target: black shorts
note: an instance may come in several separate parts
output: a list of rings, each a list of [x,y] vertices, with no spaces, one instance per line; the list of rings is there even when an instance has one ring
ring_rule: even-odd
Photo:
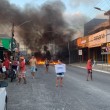
[[[88,69],[88,74],[92,74],[92,69]]]
[[[64,73],[57,73],[57,77],[64,77]]]
[[[50,66],[48,65],[50,64],[46,64],[46,67]]]

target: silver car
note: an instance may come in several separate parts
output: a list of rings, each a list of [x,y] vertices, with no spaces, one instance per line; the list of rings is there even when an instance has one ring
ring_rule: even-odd
[[[6,88],[8,85],[6,82],[2,81],[0,81],[0,110],[7,110],[7,95]]]

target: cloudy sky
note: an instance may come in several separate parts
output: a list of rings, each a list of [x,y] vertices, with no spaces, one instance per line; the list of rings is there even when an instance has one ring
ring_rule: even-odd
[[[64,4],[66,8],[66,13],[71,14],[78,13],[85,14],[85,15],[90,17],[92,18],[96,16],[98,14],[104,13],[94,9],[94,7],[98,7],[106,11],[109,10],[110,4],[110,0],[59,0],[57,1],[62,1]],[[51,1],[56,1],[54,0],[9,0],[9,2],[15,4],[20,7],[23,8],[27,3],[35,6],[40,6],[48,1],[48,2]]]
[[[78,30],[81,26],[83,26],[84,23],[92,19],[97,17],[98,18],[108,18],[104,16],[103,17],[103,13],[105,12],[94,9],[94,7],[98,7],[101,8],[101,9],[106,11],[109,10],[110,4],[110,0],[59,0],[57,1],[62,1],[64,3],[65,9],[64,16],[68,23],[69,21],[70,25],[72,21],[73,23],[74,21],[74,25],[72,22],[72,25],[78,26],[77,27]],[[56,0],[10,0],[8,1],[12,4],[16,4],[16,6],[20,7],[22,9],[24,8],[26,4],[29,4],[36,7],[39,7],[48,2],[54,1]]]

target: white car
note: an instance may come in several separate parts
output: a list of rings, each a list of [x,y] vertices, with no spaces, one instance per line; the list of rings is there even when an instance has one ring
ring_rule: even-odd
[[[5,86],[6,88],[8,84],[6,82],[0,81],[0,110],[7,110],[7,94]]]

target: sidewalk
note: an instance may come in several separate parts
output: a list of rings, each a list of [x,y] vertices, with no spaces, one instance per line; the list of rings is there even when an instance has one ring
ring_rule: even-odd
[[[110,74],[110,65],[108,64],[109,65],[105,64],[97,64],[93,65],[93,71],[96,71],[105,73]],[[86,69],[86,63],[74,63],[69,65],[74,66]]]

